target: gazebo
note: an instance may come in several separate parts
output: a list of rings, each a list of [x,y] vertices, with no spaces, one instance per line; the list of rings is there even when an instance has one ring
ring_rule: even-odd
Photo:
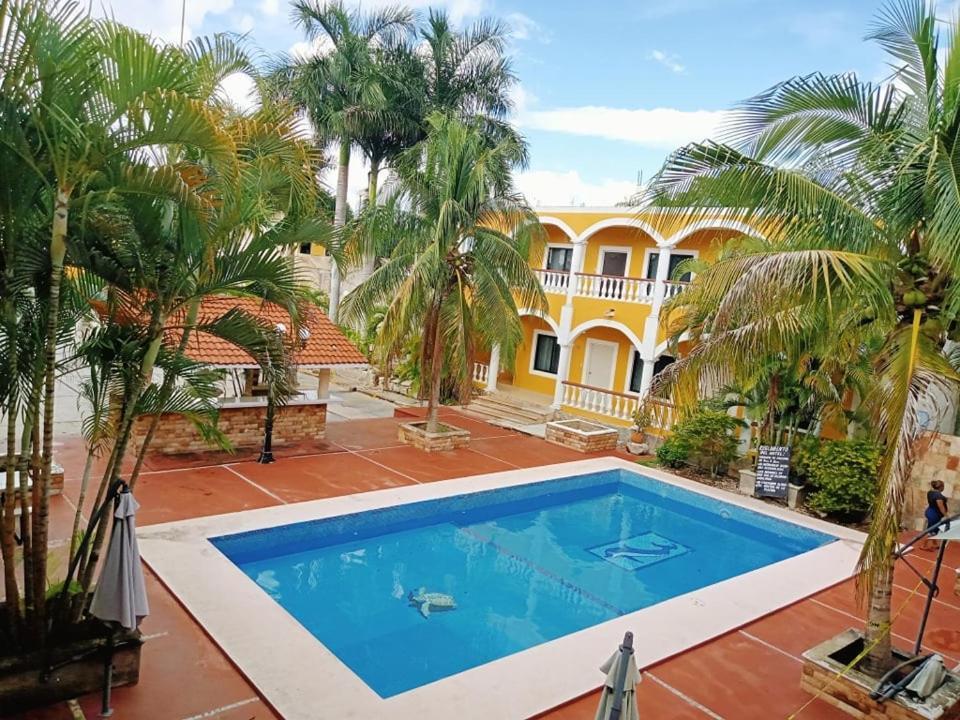
[[[273,428],[275,446],[324,438],[328,404],[337,401],[329,392],[331,369],[366,367],[366,359],[330,319],[317,308],[301,311],[297,324],[293,322],[289,312],[279,305],[250,298],[216,296],[203,300],[198,317],[198,325],[206,324],[237,308],[254,316],[265,325],[285,333],[294,361],[300,392],[276,410]],[[192,332],[184,352],[189,358],[224,371],[223,390],[220,400],[218,428],[236,448],[259,446],[263,439],[267,402],[267,388],[260,380],[260,366],[250,354],[236,345],[205,332]],[[158,425],[151,443],[151,451],[163,454],[175,454],[208,450],[209,444],[188,417],[166,413]],[[153,416],[141,416],[134,427],[134,442],[139,445],[151,422]],[[179,342],[179,330],[170,330],[167,343],[174,345]],[[315,378],[315,387],[307,387],[304,376]]]

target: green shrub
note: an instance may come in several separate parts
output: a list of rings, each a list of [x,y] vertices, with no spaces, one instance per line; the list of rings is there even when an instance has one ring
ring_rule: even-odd
[[[818,451],[810,457],[808,463],[809,481],[813,491],[808,499],[808,505],[816,511],[847,519],[861,518],[869,512],[874,499],[881,456],[880,450],[875,444],[861,440],[850,441],[840,440],[822,442]]]
[[[690,453],[690,448],[686,443],[679,440],[675,437],[670,437],[659,446],[656,451],[656,456],[659,463],[664,466],[675,469],[684,466],[688,461]]]
[[[810,482],[811,472],[811,463],[819,453],[821,442],[818,437],[809,435],[801,438],[793,444],[790,462],[790,481],[797,485],[805,485]]]
[[[657,457],[666,466],[675,468],[687,463],[715,474],[725,469],[737,455],[737,442],[732,433],[742,425],[741,421],[720,410],[703,408],[674,425],[671,435],[657,451]]]

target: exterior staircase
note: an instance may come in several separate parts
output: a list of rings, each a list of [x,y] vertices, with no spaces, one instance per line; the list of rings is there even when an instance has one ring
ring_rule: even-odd
[[[528,428],[535,431],[529,434],[543,435],[540,429],[546,422],[554,419],[556,414],[549,406],[535,404],[524,400],[520,400],[505,393],[489,393],[475,398],[463,409],[467,413],[494,425],[521,430]]]

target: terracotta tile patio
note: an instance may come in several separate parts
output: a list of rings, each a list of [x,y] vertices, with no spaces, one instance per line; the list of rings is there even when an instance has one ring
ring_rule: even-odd
[[[327,440],[277,451],[278,463],[266,467],[253,462],[255,452],[240,455],[208,454],[177,458],[151,457],[136,491],[142,507],[138,522],[150,524],[496,471],[581,459],[585,456],[445,410],[444,416],[475,433],[469,448],[431,455],[397,444],[395,418],[330,423]],[[820,700],[813,700],[799,689],[800,652],[843,629],[862,624],[851,580],[645,670],[639,693],[640,717],[661,720],[767,720],[791,717],[830,720],[847,717]],[[244,677],[148,570],[147,579],[152,613],[141,627],[146,637],[140,683],[114,692],[115,719],[122,720],[261,720],[277,717]],[[960,661],[960,599],[945,590],[936,602],[927,630],[928,647],[947,656],[954,664]],[[80,444],[67,442],[59,450],[66,474],[65,494],[52,500],[55,538],[67,538],[84,459]],[[922,610],[921,594],[910,595],[917,579],[904,567],[896,575],[895,607],[909,599],[893,628],[899,644],[908,645]],[[587,720],[594,717],[598,698],[593,694],[540,716],[552,720]],[[65,703],[28,714],[23,720],[68,720],[73,717]],[[952,570],[960,564],[960,546],[950,548],[944,573],[952,584]],[[79,699],[87,718],[97,717],[99,698],[92,696]],[[917,553],[912,561],[918,568],[930,571],[933,554]],[[315,717],[325,718],[320,707]]]

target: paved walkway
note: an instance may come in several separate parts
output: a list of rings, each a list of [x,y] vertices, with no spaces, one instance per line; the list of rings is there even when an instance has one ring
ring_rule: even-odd
[[[396,442],[397,419],[388,418],[329,423],[326,440],[277,452],[278,462],[270,467],[254,463],[255,452],[232,456],[205,454],[176,459],[153,458],[137,489],[142,525],[497,471],[581,459],[581,454],[444,410],[444,414],[474,433],[469,448],[429,455]],[[799,690],[800,654],[810,646],[846,628],[862,626],[852,582],[844,583],[645,670],[638,694],[642,718],[660,720],[784,720],[803,707],[797,718],[835,720],[849,717]],[[146,573],[152,612],[141,627],[148,641],[143,650],[141,683],[114,692],[115,719],[121,720],[262,720],[277,717],[235,667],[150,572]],[[927,634],[930,648],[945,655],[954,666],[960,658],[960,598],[946,591],[935,603]],[[66,469],[66,495],[53,500],[54,539],[66,539],[83,463],[82,447],[75,441],[65,443],[59,459]],[[908,645],[917,628],[922,607],[920,595],[909,597],[916,583],[905,567],[898,569],[894,604],[911,598],[893,628],[899,643]],[[541,716],[553,720],[589,720],[594,716],[598,700],[595,694]],[[68,720],[73,717],[65,704],[28,714],[23,720]],[[90,695],[79,702],[88,718],[98,717],[98,698]],[[953,547],[948,557],[950,569],[960,565],[960,548]],[[914,560],[921,568],[933,567],[929,553]],[[317,708],[315,718],[326,720],[322,708]],[[282,654],[282,648],[264,649]]]

